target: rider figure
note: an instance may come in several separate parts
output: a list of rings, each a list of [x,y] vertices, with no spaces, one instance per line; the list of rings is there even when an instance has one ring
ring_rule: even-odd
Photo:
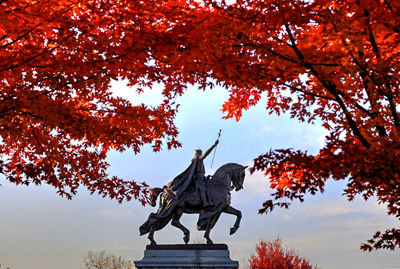
[[[202,153],[202,149],[196,149],[195,152],[195,156],[192,161],[193,162],[197,160],[195,169],[193,177],[193,179],[195,186],[196,191],[200,191],[200,196],[204,207],[210,206],[212,205],[208,199],[206,192],[205,181],[206,180],[205,173],[205,169],[203,161],[211,152],[216,146],[219,143],[218,138],[215,142],[206,152]]]

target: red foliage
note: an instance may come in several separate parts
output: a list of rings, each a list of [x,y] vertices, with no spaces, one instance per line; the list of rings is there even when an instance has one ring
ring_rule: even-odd
[[[221,85],[230,91],[230,97],[223,107],[227,117],[240,118],[243,111],[258,103],[263,94],[267,99],[266,110],[270,113],[289,113],[293,118],[310,123],[320,122],[329,132],[325,145],[316,156],[290,149],[271,151],[257,158],[252,169],[263,171],[270,181],[275,193],[272,200],[266,201],[261,212],[268,212],[276,206],[288,207],[291,200],[303,200],[305,194],[324,190],[326,179],[343,180],[349,182],[344,192],[350,200],[360,194],[366,199],[373,197],[388,207],[388,213],[400,219],[400,172],[398,164],[400,153],[400,119],[398,113],[400,102],[400,2],[391,0],[321,0],[305,1],[295,0],[187,1],[70,0],[60,1],[0,0],[0,170],[12,183],[50,183],[63,195],[72,196],[81,183],[96,192],[118,199],[145,198],[146,185],[111,177],[106,174],[106,153],[111,149],[124,150],[131,147],[137,153],[143,144],[150,143],[158,151],[165,140],[168,147],[180,146],[176,140],[177,130],[173,123],[176,110],[175,97],[184,93],[187,83],[199,85],[201,89]],[[140,88],[158,83],[164,84],[164,103],[158,107],[135,106],[125,100],[112,96],[109,87],[110,80],[123,78]],[[400,247],[400,229],[391,229],[378,234],[361,248],[365,250]]]
[[[278,238],[271,242],[260,241],[256,246],[256,254],[251,256],[249,260],[250,266],[251,269],[313,269],[313,268],[317,269],[319,267],[314,267],[310,264],[308,260],[299,256],[294,250],[287,250],[282,247],[282,241]]]
[[[227,26],[220,26],[224,36],[217,41],[219,48],[212,74],[222,84],[230,88],[231,96],[223,108],[227,117],[240,118],[243,111],[256,104],[262,95],[267,98],[266,109],[269,113],[288,113],[299,121],[311,123],[320,122],[329,132],[325,145],[317,155],[290,149],[273,150],[256,158],[251,171],[263,171],[275,192],[272,200],[266,201],[260,213],[267,213],[276,206],[287,208],[292,200],[303,201],[305,194],[324,190],[326,180],[331,179],[348,181],[344,193],[351,201],[357,194],[366,199],[375,198],[381,203],[387,205],[388,213],[400,219],[400,170],[398,164],[400,153],[400,120],[398,110],[400,103],[400,5],[399,1],[318,0],[310,1],[248,0],[227,4],[211,1],[217,15],[213,20],[225,21]],[[400,247],[400,229],[390,229],[383,233],[378,233],[361,249],[368,250],[381,248],[394,249]]]
[[[175,7],[164,0],[158,7],[153,2],[123,1],[88,1],[66,0],[33,1],[27,0],[0,0],[0,160],[0,172],[6,175],[9,181],[18,184],[49,184],[55,187],[60,195],[72,198],[80,184],[86,186],[89,190],[119,200],[135,198],[145,202],[147,185],[110,176],[106,172],[108,164],[105,160],[107,152],[111,149],[122,151],[130,147],[137,153],[143,144],[151,143],[157,152],[165,141],[168,148],[180,146],[176,140],[177,130],[173,123],[177,107],[168,103],[168,99],[159,107],[136,106],[121,98],[112,95],[109,82],[113,79],[127,79],[131,85],[151,86],[155,82],[167,82],[164,75],[149,63],[153,42],[167,33],[161,19]],[[156,46],[164,45],[160,40]]]

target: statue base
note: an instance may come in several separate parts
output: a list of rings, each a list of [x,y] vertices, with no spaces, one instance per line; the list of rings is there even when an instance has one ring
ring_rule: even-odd
[[[186,245],[182,244],[178,244],[174,245],[157,245],[153,246],[151,245],[146,246],[143,259],[139,261],[133,261],[137,269],[142,269],[155,268],[159,269],[164,268],[177,268],[181,269],[188,268],[195,269],[199,268],[206,269],[216,268],[233,269],[238,269],[239,263],[230,259],[228,248],[226,244],[215,244],[211,245],[201,244],[190,244]]]

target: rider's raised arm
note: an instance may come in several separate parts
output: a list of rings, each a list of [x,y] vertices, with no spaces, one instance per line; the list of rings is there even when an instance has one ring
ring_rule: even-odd
[[[203,159],[205,159],[211,152],[216,146],[219,142],[217,139],[214,144],[206,151],[204,152],[200,158]]]

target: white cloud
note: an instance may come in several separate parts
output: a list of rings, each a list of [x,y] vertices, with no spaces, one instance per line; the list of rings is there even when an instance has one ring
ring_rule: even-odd
[[[360,213],[377,215],[382,215],[382,213],[386,211],[386,207],[372,200],[368,201],[364,201],[360,199],[350,202],[349,202],[343,198],[342,199],[330,200],[326,200],[316,204],[309,205],[304,213],[304,217],[322,217],[335,216],[339,215]]]
[[[266,177],[260,172],[256,172],[253,174],[248,173],[247,171],[244,183],[243,189],[238,192],[232,192],[232,204],[235,205],[250,203],[255,202],[255,201],[259,202],[260,198],[265,198],[270,193],[270,189],[268,185],[268,181]]]
[[[267,190],[269,190],[268,181],[268,180],[263,173],[259,172],[255,172],[254,174],[250,175],[246,175],[246,178],[244,184],[244,189],[252,195],[252,196],[257,195],[261,195],[265,196]]]

